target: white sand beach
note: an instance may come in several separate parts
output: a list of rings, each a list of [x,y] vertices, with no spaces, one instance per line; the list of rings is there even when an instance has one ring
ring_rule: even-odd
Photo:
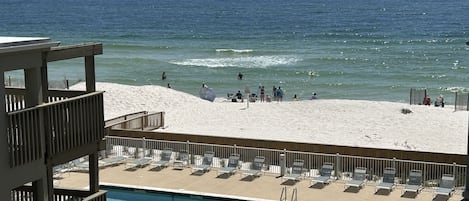
[[[464,111],[454,112],[454,107],[449,105],[445,108],[411,105],[403,103],[356,100],[336,100],[326,99],[262,103],[258,102],[250,103],[248,109],[246,103],[231,103],[220,97],[214,102],[205,101],[193,95],[159,86],[132,86],[109,83],[96,83],[97,91],[105,91],[104,98],[105,120],[122,115],[138,111],[165,112],[165,128],[157,131],[220,136],[315,143],[365,147],[461,154],[466,154],[468,127],[468,113]],[[76,90],[85,88],[85,83],[80,83],[70,88]],[[400,113],[403,108],[411,109],[412,113],[408,114]]]

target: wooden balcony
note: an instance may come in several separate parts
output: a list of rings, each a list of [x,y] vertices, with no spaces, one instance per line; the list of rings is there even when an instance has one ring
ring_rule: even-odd
[[[10,105],[14,104],[13,111],[8,112],[8,123],[7,130],[10,159],[10,167],[16,167],[45,157],[40,153],[46,153],[47,158],[53,158],[84,146],[95,145],[104,138],[104,133],[103,92],[96,92],[88,93],[72,91],[70,92],[61,92],[64,98],[57,98],[56,101],[29,108],[24,108],[24,101],[20,101],[19,95],[12,96],[16,102],[10,102]],[[67,95],[79,95],[74,97],[67,97]]]
[[[53,192],[54,201],[72,200],[77,201],[106,201],[106,191],[101,190],[95,193],[92,193],[88,191],[79,190],[63,189],[56,188]],[[32,186],[21,186],[11,191],[12,200],[23,201],[27,201],[34,200],[33,190]]]

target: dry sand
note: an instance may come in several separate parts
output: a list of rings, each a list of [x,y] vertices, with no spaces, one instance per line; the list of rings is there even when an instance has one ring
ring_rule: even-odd
[[[109,83],[96,83],[97,91],[105,91],[104,98],[105,120],[133,112],[144,111],[156,112],[165,111],[165,128],[157,131],[233,137],[315,143],[377,148],[422,151],[458,154],[467,154],[468,116],[466,111],[454,112],[454,107],[450,106],[443,108],[428,106],[420,106],[403,103],[359,100],[338,100],[326,99],[262,103],[258,102],[252,103],[247,108],[247,103],[231,103],[220,97],[213,102],[206,101],[192,95],[172,89],[159,86],[132,86]],[[79,83],[71,88],[76,90],[85,88],[85,83]],[[409,114],[400,113],[403,108],[409,109],[413,112]]]

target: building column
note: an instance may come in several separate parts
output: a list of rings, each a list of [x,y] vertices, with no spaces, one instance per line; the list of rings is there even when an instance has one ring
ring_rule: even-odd
[[[98,157],[98,153],[100,152],[96,152],[94,153],[89,155],[89,180],[90,192],[95,193],[99,191],[99,176]]]
[[[43,55],[42,65],[40,69],[41,71],[41,86],[42,98],[42,102],[45,103],[49,102],[48,98],[49,94],[48,89],[48,77],[47,68],[48,70],[47,61],[47,52],[44,52]]]
[[[86,87],[86,91],[89,92],[95,92],[96,90],[96,85],[95,87],[96,82],[95,77],[95,63],[94,56],[85,56],[85,71]]]
[[[41,68],[30,68],[24,70],[25,84],[25,106],[28,107],[32,107],[42,103],[43,99],[42,92]]]
[[[44,178],[32,182],[33,192],[34,199],[32,200],[39,201],[52,201],[53,199],[53,185],[52,188],[50,188],[48,186],[48,179]]]
[[[1,129],[0,132],[0,178],[7,179],[9,178],[10,172],[9,162],[10,158],[9,157],[8,142],[7,138],[6,129]],[[6,182],[2,182],[0,189],[0,200],[11,200],[11,191],[12,187]],[[0,107],[0,121],[0,128],[7,128],[7,118],[5,104],[5,98],[4,98],[0,98],[0,105],[3,107]],[[0,96],[4,97],[5,93],[5,87],[4,72],[2,71],[0,79]]]

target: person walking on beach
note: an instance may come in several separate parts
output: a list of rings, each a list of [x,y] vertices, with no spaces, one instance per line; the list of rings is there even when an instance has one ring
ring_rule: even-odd
[[[273,100],[276,101],[277,99],[277,89],[274,84],[272,91]]]
[[[163,72],[162,75],[162,80],[166,80],[167,77],[165,72]]]
[[[284,93],[283,95],[283,91],[280,86],[279,86],[277,90],[277,101],[280,102],[282,101],[283,97]]]
[[[260,96],[261,102],[264,102],[265,92],[264,86],[261,86],[260,91]]]
[[[169,82],[167,85],[167,88],[172,88]]]

